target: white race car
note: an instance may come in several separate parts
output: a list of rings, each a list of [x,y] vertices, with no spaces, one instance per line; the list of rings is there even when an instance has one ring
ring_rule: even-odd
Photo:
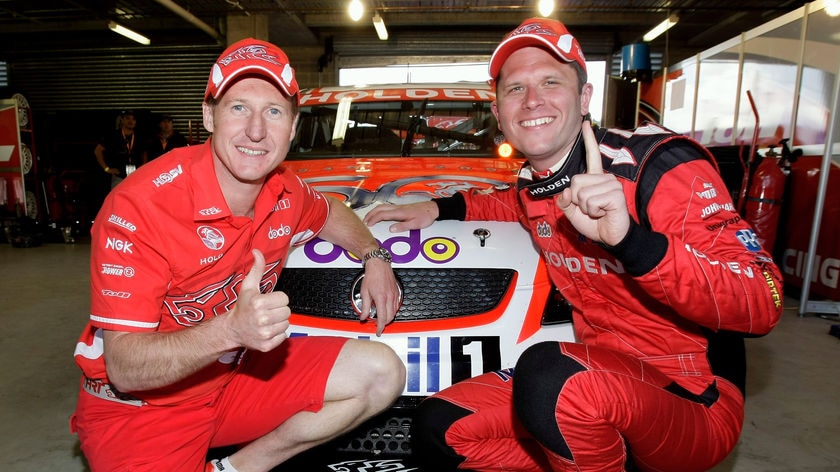
[[[354,309],[353,287],[362,271],[359,257],[318,238],[292,250],[277,288],[289,294],[292,311],[290,336],[337,335],[371,339],[388,344],[399,354],[408,369],[404,393],[382,426],[372,424],[342,447],[347,450],[400,454],[409,452],[407,429],[411,408],[424,398],[461,380],[489,371],[513,367],[522,350],[541,340],[573,340],[569,306],[550,283],[544,266],[525,229],[518,223],[479,221],[440,221],[425,229],[395,234],[388,231],[389,221],[371,227],[376,239],[393,254],[393,268],[403,286],[404,300],[395,320],[378,339],[374,322],[361,323]],[[361,215],[381,203],[404,203],[450,195],[457,191],[513,185],[523,159],[496,155],[502,142],[490,106],[495,94],[487,84],[461,83],[455,84],[380,86],[365,88],[321,88],[301,91],[301,114],[296,136],[285,164],[316,189],[342,200]]]

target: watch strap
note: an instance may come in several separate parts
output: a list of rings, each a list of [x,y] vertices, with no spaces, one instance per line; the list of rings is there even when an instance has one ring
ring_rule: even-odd
[[[382,247],[378,247],[363,256],[362,261],[363,266],[369,260],[373,258],[381,259],[391,264],[392,258],[391,253],[386,249]]]

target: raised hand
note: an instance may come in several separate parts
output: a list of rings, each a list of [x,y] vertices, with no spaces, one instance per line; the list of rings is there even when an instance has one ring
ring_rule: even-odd
[[[587,119],[582,124],[582,135],[586,151],[587,173],[572,176],[571,185],[558,196],[556,203],[577,230],[587,238],[611,246],[615,245],[623,240],[630,228],[630,218],[622,186],[614,175],[604,173],[598,144],[590,123]]]
[[[585,145],[587,168],[587,174],[591,174],[598,175],[603,174],[603,168],[601,155],[599,150],[599,146],[593,132],[590,120],[585,120],[582,124],[582,137]]]
[[[289,326],[290,309],[288,296],[282,292],[276,291],[263,294],[260,290],[260,283],[265,267],[265,258],[259,250],[255,249],[251,252],[254,256],[254,263],[251,269],[241,283],[237,301],[233,309],[228,313],[231,330],[239,345],[252,349],[264,352],[270,351],[282,343],[287,337],[286,332]]]

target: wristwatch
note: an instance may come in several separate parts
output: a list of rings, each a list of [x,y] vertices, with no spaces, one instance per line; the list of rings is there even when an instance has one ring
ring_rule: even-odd
[[[362,259],[363,268],[367,261],[373,258],[378,258],[390,263],[392,262],[392,255],[388,250],[383,247],[379,247],[367,253]]]

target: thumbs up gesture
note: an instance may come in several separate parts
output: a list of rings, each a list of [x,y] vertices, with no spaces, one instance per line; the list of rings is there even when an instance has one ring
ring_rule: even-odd
[[[601,153],[590,122],[586,119],[582,124],[582,135],[586,151],[587,173],[572,176],[571,185],[558,196],[556,203],[577,230],[588,239],[613,246],[622,241],[629,231],[630,225],[630,218],[622,186],[615,176],[603,172]]]
[[[287,337],[286,331],[289,326],[290,309],[288,296],[282,292],[276,291],[263,294],[260,290],[260,283],[265,267],[265,260],[263,255],[259,250],[253,249],[254,263],[251,269],[241,283],[237,301],[230,313],[230,329],[239,346],[264,352],[270,351],[282,343]]]

